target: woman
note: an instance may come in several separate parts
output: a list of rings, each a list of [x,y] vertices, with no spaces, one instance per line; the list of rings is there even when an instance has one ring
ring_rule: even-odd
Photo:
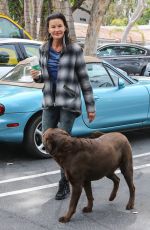
[[[44,82],[43,95],[43,103],[42,126],[42,132],[49,128],[54,128],[58,127],[70,133],[74,122],[75,118],[81,114],[81,97],[80,92],[82,89],[83,96],[85,101],[89,122],[93,121],[95,117],[95,109],[92,88],[90,84],[82,51],[81,47],[77,44],[72,44],[69,38],[69,32],[67,23],[65,18],[63,14],[59,13],[55,13],[50,15],[47,19],[47,35],[46,42],[40,48],[40,61],[41,72],[35,70],[31,70],[32,77],[36,82],[40,83]],[[57,200],[65,199],[68,195],[70,193],[69,184],[65,177],[63,169],[61,169],[61,178],[59,182],[59,188],[55,198]]]

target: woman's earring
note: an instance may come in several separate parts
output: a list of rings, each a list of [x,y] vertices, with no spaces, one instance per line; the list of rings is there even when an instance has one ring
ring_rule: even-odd
[[[65,35],[63,37],[63,46],[65,47],[66,46],[66,42]]]

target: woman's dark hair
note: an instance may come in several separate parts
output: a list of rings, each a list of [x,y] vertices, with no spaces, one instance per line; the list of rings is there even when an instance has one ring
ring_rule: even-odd
[[[50,40],[52,39],[49,34],[48,30],[49,26],[49,21],[55,19],[61,19],[63,22],[66,29],[64,33],[65,46],[66,45],[70,44],[71,41],[69,35],[69,28],[65,17],[62,13],[58,12],[56,13],[54,13],[50,15],[47,17],[46,26],[46,35],[45,40]]]

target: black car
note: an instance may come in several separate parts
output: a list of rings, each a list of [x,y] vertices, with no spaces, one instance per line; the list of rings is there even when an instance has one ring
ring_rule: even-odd
[[[145,73],[146,67],[148,63],[149,61],[150,63],[150,49],[147,48],[139,45],[126,43],[115,43],[111,44],[103,45],[97,48],[97,57],[102,58],[111,64],[125,71],[130,75],[144,75]]]

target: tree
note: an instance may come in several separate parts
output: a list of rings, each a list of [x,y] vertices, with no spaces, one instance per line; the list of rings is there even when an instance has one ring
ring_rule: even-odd
[[[44,0],[43,3],[41,14],[40,27],[39,31],[39,35],[38,39],[40,40],[44,40],[45,39],[46,25],[46,19],[48,15],[52,13],[53,9],[52,2],[52,0]]]
[[[0,0],[0,13],[4,14],[9,16],[8,1],[9,0]]]
[[[68,23],[70,36],[72,41],[76,41],[76,38],[74,26],[74,22],[72,14],[72,10],[74,10],[79,6],[81,5],[84,0],[44,0],[43,3],[41,18],[40,24],[39,37],[40,40],[43,40],[44,38],[45,31],[46,19],[49,14],[53,12],[62,12],[65,16],[67,20]]]
[[[121,20],[127,21],[130,16],[132,13],[134,9],[137,4],[137,0],[115,0],[111,1],[109,8],[106,13],[103,20],[103,25],[111,25],[113,20],[113,24],[114,22],[115,19],[118,23],[118,20],[123,21]]]
[[[25,25],[25,29],[30,33],[33,38],[38,38],[39,34],[40,25],[41,19],[41,11],[43,3],[43,0],[24,0],[24,11]]]
[[[144,11],[142,15],[138,21],[137,22],[138,25],[148,25],[150,21],[150,0],[147,0],[147,7]]]
[[[24,19],[24,0],[20,0],[16,1],[12,0],[9,0],[8,3],[9,13],[11,18],[17,22],[24,28],[25,24]]]
[[[100,28],[103,18],[104,14],[105,16],[106,11],[108,8],[111,1],[112,0],[94,0],[92,8],[91,13],[89,24],[88,26],[87,33],[85,41],[85,46],[84,51],[85,55],[96,55],[97,44]]]
[[[138,3],[136,8],[132,15],[130,20],[129,20],[128,24],[123,33],[121,40],[121,42],[125,42],[127,41],[127,37],[129,32],[135,23],[141,16],[147,5],[146,4],[145,0],[138,0]]]
[[[75,33],[74,22],[72,12],[71,5],[69,1],[67,0],[52,0],[52,4],[53,12],[60,12],[64,14],[66,18],[69,28],[69,30],[70,36],[72,41],[76,41],[76,37]]]
[[[79,9],[83,3],[84,2],[87,0],[70,0],[70,2],[72,6],[71,10],[72,8],[72,12],[73,12],[77,9]],[[83,7],[82,9],[84,10]]]

